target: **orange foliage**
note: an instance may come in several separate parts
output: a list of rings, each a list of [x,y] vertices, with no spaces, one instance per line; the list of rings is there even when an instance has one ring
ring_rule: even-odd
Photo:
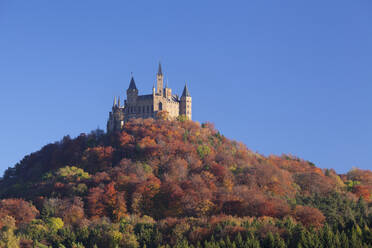
[[[369,201],[371,200],[372,192],[372,187],[367,185],[357,185],[353,187],[352,192],[358,197],[363,197],[364,200]]]
[[[19,193],[26,197],[38,196],[36,192],[42,192],[45,198],[57,197],[69,199],[62,201],[62,205],[71,206],[71,215],[62,209],[60,215],[68,224],[76,224],[76,220],[86,216],[92,218],[108,217],[117,222],[127,214],[149,215],[156,218],[172,217],[198,217],[225,214],[248,216],[282,218],[289,215],[309,226],[320,227],[325,217],[317,210],[309,207],[297,206],[292,212],[289,203],[298,195],[326,194],[334,191],[346,193],[343,181],[351,180],[354,184],[348,188],[350,195],[371,201],[372,183],[372,172],[355,169],[340,177],[333,171],[323,171],[310,162],[303,160],[291,155],[265,156],[248,150],[244,144],[229,140],[218,132],[211,123],[201,124],[191,121],[168,121],[163,112],[159,119],[134,119],[126,122],[121,133],[105,134],[100,139],[99,134],[82,135],[74,139],[66,137],[59,143],[48,145],[39,152],[31,155],[18,165],[17,169],[7,171],[0,185],[15,185],[26,180],[30,174],[33,180],[32,186]],[[90,173],[91,177],[79,182],[59,182],[43,179],[37,173],[49,174],[68,164],[73,164]],[[206,235],[207,231],[201,228],[190,233],[195,239]],[[8,207],[0,210],[0,216],[6,214],[17,215]],[[82,203],[75,199],[76,195],[81,196],[85,203],[86,215]],[[3,195],[13,195],[3,191]],[[21,222],[23,217],[17,219]],[[32,219],[33,213],[28,219]]]
[[[321,211],[315,208],[305,206],[297,205],[294,211],[294,215],[296,219],[297,220],[301,222],[306,226],[312,226],[316,228],[318,228],[322,226],[325,220],[325,218]]]
[[[114,186],[113,181],[103,188],[97,187],[91,189],[87,197],[88,209],[89,213],[92,218],[97,218],[103,216],[107,216],[115,221],[119,221],[123,217],[126,215],[126,204],[123,192],[117,192]]]

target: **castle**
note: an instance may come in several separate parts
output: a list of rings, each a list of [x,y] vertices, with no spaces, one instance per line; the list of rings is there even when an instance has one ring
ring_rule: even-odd
[[[140,96],[132,74],[127,92],[127,100],[124,101],[124,105],[122,107],[119,96],[118,100],[115,96],[112,110],[109,114],[109,118],[107,124],[107,132],[111,132],[120,131],[126,121],[132,118],[156,118],[159,111],[164,111],[168,112],[168,118],[174,119],[181,115],[185,116],[191,120],[192,112],[191,108],[192,104],[192,100],[186,84],[185,85],[183,92],[180,98],[177,94],[172,94],[172,89],[166,84],[164,88],[164,78],[161,66],[160,62],[156,78],[156,89],[155,84],[153,85],[152,94],[145,95],[141,95]]]

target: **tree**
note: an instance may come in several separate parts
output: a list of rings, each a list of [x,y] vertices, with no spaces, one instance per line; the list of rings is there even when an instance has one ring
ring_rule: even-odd
[[[312,226],[316,228],[318,228],[322,226],[325,219],[324,215],[317,209],[311,207],[298,205],[295,209],[294,214],[296,220],[301,221],[304,225],[308,227]]]
[[[16,223],[16,225],[28,223],[32,220],[37,216],[38,216],[39,212],[32,204],[21,199],[5,199],[0,201],[0,218],[2,218],[6,216],[11,216],[15,219]],[[4,224],[1,220],[0,222],[0,227]]]
[[[124,194],[123,192],[118,192],[115,188],[115,184],[112,182],[105,186],[105,192],[102,199],[105,205],[106,210],[106,214],[113,220],[116,222],[127,215],[126,203],[125,199]]]
[[[16,221],[13,217],[9,216],[4,216],[1,220],[4,224],[0,231],[0,247],[5,248],[18,248],[19,246],[19,239],[14,233],[14,232],[16,228]]]
[[[46,223],[50,231],[50,232],[54,233],[61,229],[62,227],[63,229],[64,223],[62,219],[57,217],[58,218],[54,217],[51,217],[46,220]]]
[[[90,177],[89,173],[85,172],[83,169],[73,166],[66,166],[62,168],[61,168],[56,172],[56,176],[58,180],[62,180],[64,182],[73,182],[89,179]]]
[[[102,171],[102,170],[111,166],[112,164],[112,160],[114,152],[114,148],[110,146],[105,147],[101,146],[91,148],[87,148],[84,152],[82,159],[82,165],[84,169],[91,173],[94,173],[98,171]]]
[[[102,188],[98,187],[94,187],[89,190],[89,193],[87,197],[88,212],[91,217],[94,218],[98,218],[105,215],[105,206],[102,198],[103,198],[104,191]]]
[[[123,192],[118,192],[115,188],[115,184],[112,182],[108,184],[102,189],[101,187],[96,187],[91,189],[87,197],[88,209],[89,215],[93,218],[97,218],[105,216],[116,222],[118,221],[126,215],[126,204]]]
[[[160,111],[158,112],[156,117],[160,120],[168,120],[169,118],[169,113],[166,111]]]

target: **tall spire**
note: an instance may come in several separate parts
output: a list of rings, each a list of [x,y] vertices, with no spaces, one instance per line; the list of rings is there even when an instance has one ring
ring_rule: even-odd
[[[159,61],[158,72],[157,74],[159,75],[163,75],[162,70],[161,64]]]
[[[118,98],[118,107],[120,108],[121,107],[120,96]]]
[[[185,86],[183,91],[182,96],[189,97],[190,97],[190,94],[187,87],[187,83],[185,83]]]
[[[117,100],[116,95],[114,98],[113,106],[114,108],[117,104]]]

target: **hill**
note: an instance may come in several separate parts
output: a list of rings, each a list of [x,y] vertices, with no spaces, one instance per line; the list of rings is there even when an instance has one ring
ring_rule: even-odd
[[[0,182],[0,247],[47,247],[157,247],[162,246],[189,247],[372,247],[372,196],[372,172],[355,169],[341,176],[333,170],[317,168],[314,164],[291,155],[266,156],[250,151],[244,144],[230,140],[222,135],[209,123],[201,124],[181,119],[176,121],[145,119],[135,119],[125,124],[123,131],[119,133],[107,134],[99,130],[73,138],[66,136],[59,142],[47,145],[40,150],[27,156],[14,167],[7,170]]]

